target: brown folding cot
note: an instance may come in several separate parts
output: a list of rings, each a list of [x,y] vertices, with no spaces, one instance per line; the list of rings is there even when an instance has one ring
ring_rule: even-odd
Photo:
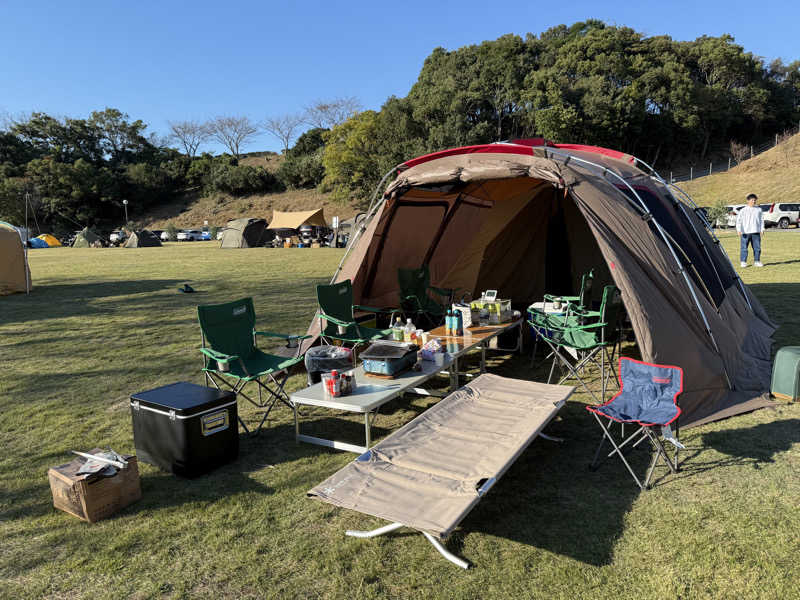
[[[454,392],[307,493],[310,497],[391,521],[391,524],[372,531],[346,531],[347,536],[374,537],[405,526],[418,530],[450,561],[466,569],[469,563],[447,551],[440,542],[447,538],[472,509],[537,436],[554,439],[542,433],[575,388],[506,378],[491,374],[483,374],[464,387]]]

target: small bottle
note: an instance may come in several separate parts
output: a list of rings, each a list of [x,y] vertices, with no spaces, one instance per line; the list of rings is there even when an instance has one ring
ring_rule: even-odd
[[[463,315],[460,310],[456,310],[455,313],[456,328],[455,326],[456,331],[455,335],[460,336],[464,336],[463,325]]]
[[[449,336],[451,332],[451,322],[452,314],[450,310],[449,309],[446,313],[445,318],[445,336]]]
[[[404,329],[400,318],[397,317],[392,329],[392,339],[396,341],[403,341],[404,337]]]
[[[408,342],[412,341],[412,337],[413,333],[416,329],[412,322],[412,318],[407,318],[407,322],[404,331],[404,342]]]

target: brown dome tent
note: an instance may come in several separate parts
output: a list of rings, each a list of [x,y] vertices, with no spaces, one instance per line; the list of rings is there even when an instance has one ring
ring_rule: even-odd
[[[18,230],[8,223],[0,221],[0,262],[0,296],[31,291],[31,280],[26,251],[24,247]]]
[[[539,139],[452,149],[413,159],[398,166],[396,177],[369,209],[365,229],[354,236],[333,281],[352,279],[356,305],[398,306],[397,269],[430,266],[431,285],[479,294],[482,289],[497,289],[521,310],[547,293],[574,295],[582,274],[593,267],[598,285],[613,282],[620,290],[644,361],[682,366],[685,374],[681,426],[697,424],[761,407],[769,400],[771,336],[775,328],[758,301],[738,277],[706,221],[686,195],[664,181],[644,163],[629,155],[597,147],[553,144]],[[314,320],[310,332],[319,327]]]

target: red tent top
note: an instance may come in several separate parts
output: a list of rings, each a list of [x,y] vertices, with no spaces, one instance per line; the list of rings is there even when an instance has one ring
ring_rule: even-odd
[[[432,153],[411,159],[403,163],[404,168],[410,168],[423,163],[449,156],[462,154],[485,153],[532,154],[532,148],[546,146],[566,150],[580,151],[600,154],[631,163],[635,161],[634,157],[625,153],[609,149],[595,146],[575,144],[556,144],[543,138],[529,138],[497,143],[468,146],[449,149]]]

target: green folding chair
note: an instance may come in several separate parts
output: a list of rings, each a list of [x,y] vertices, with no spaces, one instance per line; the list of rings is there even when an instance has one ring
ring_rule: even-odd
[[[359,346],[375,340],[384,338],[391,333],[391,329],[379,329],[368,327],[357,322],[354,316],[354,309],[377,314],[384,313],[389,313],[393,316],[395,309],[389,308],[376,308],[353,304],[353,294],[352,283],[349,279],[338,283],[326,285],[317,285],[316,290],[319,307],[318,314],[320,321],[320,330],[323,341],[330,344],[332,340],[338,340],[344,343],[352,344],[355,358],[355,349]]]
[[[311,336],[294,336],[255,330],[256,319],[252,298],[245,298],[222,304],[197,306],[202,336],[201,352],[204,357],[203,372],[207,386],[210,382],[220,390],[222,384],[246,399],[257,408],[266,410],[255,432],[259,432],[275,403],[279,401],[294,409],[283,387],[289,377],[288,369],[303,360],[298,342]],[[297,355],[289,358],[266,353],[257,347],[256,340],[258,336],[283,339],[289,347],[298,346]],[[258,401],[242,392],[248,382],[256,382],[258,391]],[[239,421],[246,432],[250,432],[240,416]],[[266,392],[267,398],[262,397],[262,391]]]
[[[591,309],[592,292],[594,277],[594,271],[592,268],[588,273],[584,273],[581,277],[581,284],[578,296],[560,296],[545,294],[544,299],[547,302],[554,302],[558,301],[572,305],[581,310]]]
[[[616,376],[613,364],[613,357],[619,340],[618,325],[622,303],[619,291],[616,286],[610,285],[604,288],[600,311],[593,311],[572,309],[565,315],[554,315],[533,308],[529,309],[529,324],[549,347],[553,358],[548,379],[549,384],[552,379],[557,365],[566,369],[567,373],[560,379],[559,384],[573,378],[599,403],[599,399],[588,387],[581,374],[590,364],[596,365],[601,370],[601,396],[604,400],[609,371]],[[568,349],[573,351],[579,358],[573,363]]]
[[[442,323],[448,309],[453,301],[454,289],[440,288],[430,285],[430,267],[426,264],[417,269],[398,269],[398,281],[400,292],[400,301],[401,309],[405,315],[414,315],[414,323],[424,319],[432,329]],[[436,295],[435,299],[431,294]]]

